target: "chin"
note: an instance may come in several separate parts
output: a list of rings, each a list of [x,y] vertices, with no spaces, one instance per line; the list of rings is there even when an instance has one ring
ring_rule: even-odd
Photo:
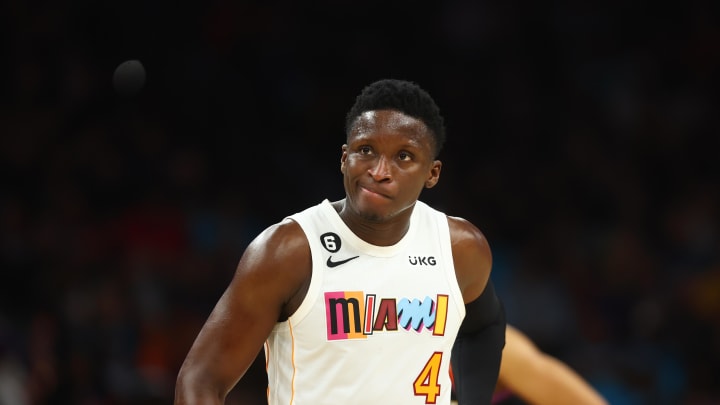
[[[372,222],[383,222],[393,218],[398,212],[394,211],[379,209],[375,206],[366,206],[368,205],[359,207],[358,212],[359,216],[365,220]]]
[[[358,214],[365,220],[371,222],[382,222],[385,220],[389,218],[389,216],[380,214],[380,213],[368,211],[362,211]]]

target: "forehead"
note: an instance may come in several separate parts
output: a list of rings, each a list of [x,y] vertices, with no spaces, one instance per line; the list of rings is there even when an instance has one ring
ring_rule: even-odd
[[[403,136],[420,143],[430,143],[432,146],[433,139],[432,135],[423,121],[394,110],[375,110],[371,111],[366,111],[357,118],[351,128],[348,139],[365,138],[377,135],[392,135]]]

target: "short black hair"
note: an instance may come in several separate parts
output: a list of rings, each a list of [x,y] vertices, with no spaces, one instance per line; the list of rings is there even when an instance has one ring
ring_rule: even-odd
[[[435,156],[439,154],[445,142],[446,136],[444,122],[438,107],[432,97],[416,83],[410,81],[394,79],[381,79],[366,86],[357,97],[354,104],[346,115],[345,127],[346,135],[349,136],[352,127],[358,117],[365,112],[377,110],[395,110],[424,122],[434,137],[435,145]]]

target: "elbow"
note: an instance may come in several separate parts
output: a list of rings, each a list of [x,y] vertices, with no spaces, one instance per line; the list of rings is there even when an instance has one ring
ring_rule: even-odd
[[[219,384],[213,383],[212,379],[208,378],[206,373],[202,373],[184,364],[180,370],[176,379],[174,394],[174,405],[207,404],[223,404],[227,392],[219,388]]]
[[[174,405],[184,405],[193,403],[194,397],[192,387],[192,379],[189,374],[191,373],[189,372],[184,365],[179,372],[177,376],[175,384],[174,399]]]

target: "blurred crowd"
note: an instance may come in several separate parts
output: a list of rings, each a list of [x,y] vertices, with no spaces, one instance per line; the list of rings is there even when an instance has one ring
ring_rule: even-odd
[[[364,84],[385,77],[415,80],[435,97],[447,122],[448,136],[440,185],[420,198],[449,213],[473,220],[489,238],[494,257],[493,276],[511,323],[527,333],[544,350],[569,363],[614,404],[720,404],[720,211],[719,116],[720,29],[717,3],[699,0],[665,6],[640,2],[491,3],[461,0],[438,3],[321,2],[310,5],[283,1],[258,4],[218,0],[200,4],[161,2],[25,2],[10,0],[0,5],[2,63],[0,73],[0,404],[170,404],[177,371],[198,330],[229,281],[244,247],[265,227],[324,198],[343,198],[339,167],[345,113]],[[129,59],[140,59],[147,69],[147,83],[139,94],[124,97],[112,89],[114,67]],[[264,403],[264,359],[263,354],[228,398],[228,403]]]

